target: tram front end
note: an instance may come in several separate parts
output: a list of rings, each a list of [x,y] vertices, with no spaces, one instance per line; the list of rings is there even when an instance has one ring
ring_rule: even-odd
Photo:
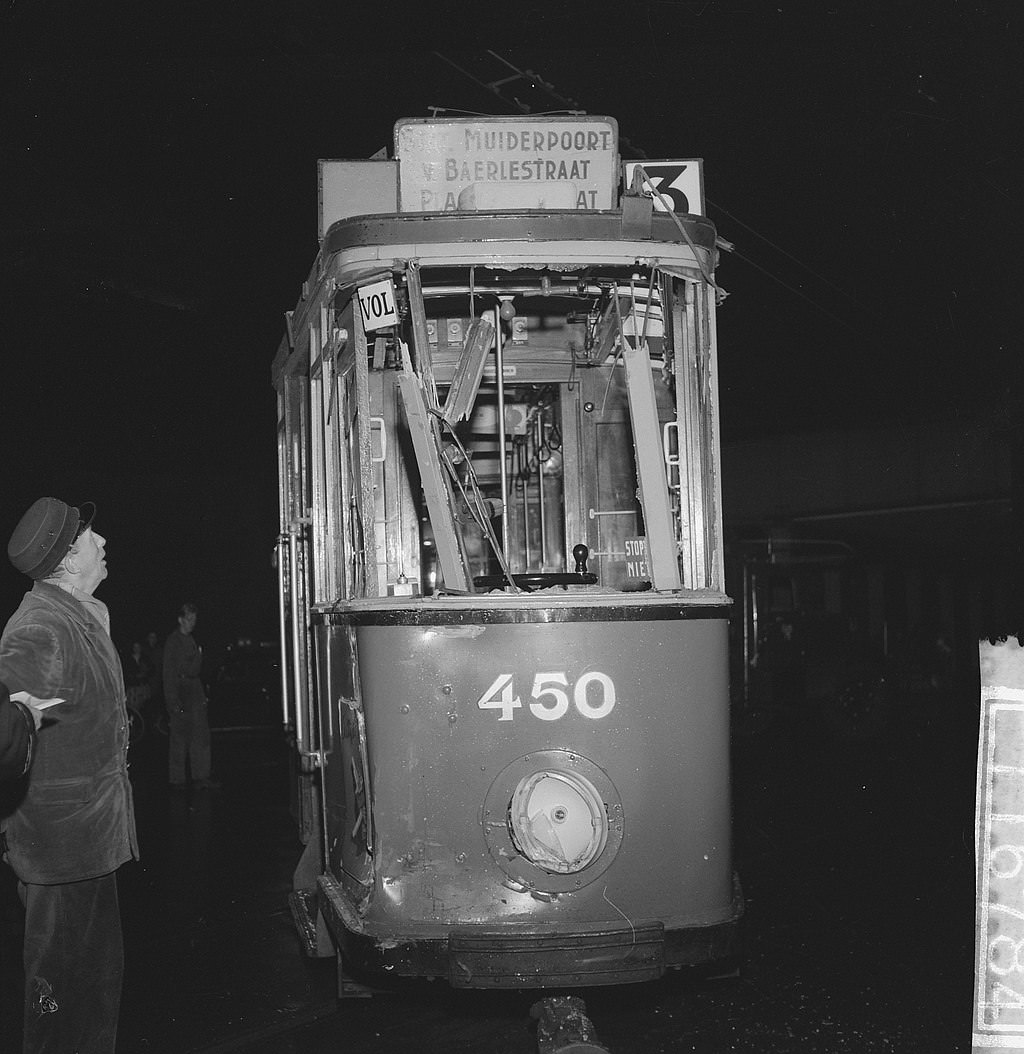
[[[281,473],[280,585],[286,719],[295,742],[296,807],[306,848],[295,879],[311,949],[338,954],[348,971],[445,978],[458,988],[571,987],[654,979],[671,967],[719,964],[735,958],[742,901],[732,871],[729,762],[728,600],[722,583],[713,226],[696,212],[677,213],[646,172],[628,179],[618,160],[616,123],[607,117],[399,121],[394,161],[353,163],[351,209],[323,227],[322,247],[274,364]]]

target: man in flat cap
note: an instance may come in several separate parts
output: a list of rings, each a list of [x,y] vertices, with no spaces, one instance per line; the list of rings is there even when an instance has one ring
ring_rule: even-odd
[[[128,728],[121,663],[110,637],[108,608],[92,594],[107,575],[104,538],[91,526],[96,509],[89,502],[79,509],[50,496],[35,502],[16,525],[7,549],[11,564],[34,582],[0,636],[0,679],[22,714],[32,718],[27,757],[22,758],[15,811],[0,819],[2,857],[15,873],[25,910],[25,970],[24,1053],[54,1052],[114,1053],[123,973],[123,946],[116,880],[117,867],[138,855],[132,797],[127,768]]]

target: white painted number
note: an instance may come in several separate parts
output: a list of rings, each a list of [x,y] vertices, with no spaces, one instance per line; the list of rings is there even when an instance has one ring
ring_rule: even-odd
[[[533,678],[529,708],[532,715],[543,721],[556,721],[564,717],[570,709],[569,681],[565,672],[560,671],[536,672]],[[615,707],[617,699],[615,686],[610,676],[600,671],[591,671],[580,676],[572,690],[572,700],[576,709],[583,717],[595,720],[607,717]],[[478,708],[484,710],[494,709],[502,711],[498,721],[512,721],[514,710],[523,706],[515,689],[514,674],[502,673],[496,677],[476,703]]]
[[[574,691],[574,703],[581,715],[591,719],[599,719],[607,716],[615,706],[616,698],[615,686],[609,676],[596,670],[583,675],[577,682]],[[597,698],[592,702],[588,690],[592,684],[600,685],[600,692],[594,694]]]
[[[513,697],[513,676],[509,674],[501,674],[494,681],[477,702],[478,709],[498,709],[502,711],[499,721],[511,721],[513,717],[513,710],[522,706],[521,701],[518,696]],[[496,694],[500,691],[500,697]]]
[[[529,708],[532,714],[542,720],[551,721],[557,720],[565,716],[569,707],[569,699],[567,693],[559,687],[545,686],[545,682],[551,682],[555,685],[567,686],[568,682],[565,673],[559,672],[536,673],[531,694],[533,698],[538,700],[543,696],[548,695],[552,697],[553,702],[548,705],[537,702],[531,703]]]

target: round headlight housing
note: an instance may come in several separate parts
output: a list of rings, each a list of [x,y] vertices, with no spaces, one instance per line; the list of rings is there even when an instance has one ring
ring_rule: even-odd
[[[581,871],[600,855],[606,845],[608,833],[608,819],[601,796],[589,780],[576,772],[543,770],[519,780],[509,806],[509,825],[513,843],[528,861],[553,873],[569,874]]]
[[[510,879],[512,887],[521,886],[537,892],[560,893],[582,889],[610,868],[623,841],[624,813],[621,798],[607,773],[598,765],[574,751],[551,749],[527,754],[513,761],[496,776],[487,792],[481,813],[483,835],[493,860]]]

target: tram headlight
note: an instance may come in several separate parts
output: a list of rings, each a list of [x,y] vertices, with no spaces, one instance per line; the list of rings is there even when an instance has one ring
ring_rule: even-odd
[[[556,894],[576,892],[593,882],[613,866],[623,842],[626,818],[621,796],[607,772],[602,767],[573,749],[554,748],[532,751],[513,760],[495,775],[485,795],[480,816],[483,837],[494,863],[517,888]]]
[[[593,862],[605,848],[608,836],[608,819],[601,796],[588,779],[573,771],[542,770],[521,779],[517,785],[509,806],[509,827],[514,845],[525,858],[537,866],[554,873],[567,874],[578,872]]]

